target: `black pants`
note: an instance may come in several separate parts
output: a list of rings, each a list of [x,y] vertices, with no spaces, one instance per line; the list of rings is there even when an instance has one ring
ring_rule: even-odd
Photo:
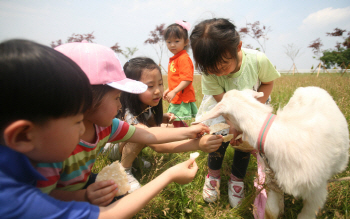
[[[235,176],[242,179],[245,177],[250,158],[250,153],[244,152],[237,150],[235,150],[232,167],[231,169],[231,173]],[[208,164],[209,168],[213,170],[217,170],[221,169],[222,165],[222,164],[226,150],[229,144],[229,142],[223,142],[219,149],[215,152],[209,153],[208,160]]]

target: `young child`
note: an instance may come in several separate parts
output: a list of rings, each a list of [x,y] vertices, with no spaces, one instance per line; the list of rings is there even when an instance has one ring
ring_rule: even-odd
[[[188,125],[181,120],[190,120],[196,116],[197,112],[195,93],[194,89],[192,85],[194,70],[193,64],[189,56],[186,51],[189,43],[188,36],[188,32],[190,29],[190,23],[183,21],[175,21],[177,22],[167,27],[164,32],[164,37],[168,50],[175,55],[170,58],[168,66],[168,89],[164,93],[162,97],[170,103],[168,110],[168,112],[175,114],[176,118],[173,124],[176,127],[182,127]]]
[[[219,102],[227,91],[234,89],[240,90],[247,89],[252,89],[257,86],[259,92],[264,92],[264,96],[258,99],[261,103],[266,103],[273,87],[273,81],[280,76],[267,57],[262,53],[255,50],[246,49],[242,48],[242,42],[235,26],[228,19],[210,19],[203,21],[196,25],[190,37],[191,45],[196,66],[204,75],[202,75],[202,91],[205,96],[199,110],[205,112],[209,110],[208,107]],[[235,150],[232,168],[228,186],[229,202],[232,207],[236,207],[244,196],[244,179],[250,158],[250,154]],[[214,202],[218,199],[218,195],[215,189],[220,183],[220,171],[228,143],[222,144],[218,151],[209,154],[208,159],[209,172],[205,180],[203,191],[203,197],[206,202]],[[235,136],[231,141],[231,145],[238,145],[240,142],[234,140],[238,134],[232,125],[227,121],[231,126],[229,132]]]
[[[143,93],[139,94],[128,93],[124,92],[121,96],[122,109],[120,114],[117,116],[122,120],[124,120],[129,124],[142,128],[146,128],[159,126],[163,123],[169,123],[171,116],[169,113],[163,114],[162,100],[163,92],[163,80],[159,66],[151,59],[146,57],[139,57],[129,60],[124,66],[124,71],[127,78],[143,82],[148,86],[147,90]],[[150,147],[157,152],[168,153],[174,153],[201,150],[207,152],[211,152],[215,151],[221,146],[222,140],[222,136],[212,135],[207,135],[197,139],[187,140],[164,144],[149,144]],[[127,174],[130,187],[129,193],[130,193],[141,187],[140,183],[136,180],[131,171],[132,164],[137,156],[147,145],[143,143],[119,143],[121,144],[112,145],[112,148],[108,148],[109,152],[110,158],[115,159],[121,159],[121,163]]]
[[[39,162],[59,162],[64,160],[72,153],[84,131],[83,114],[90,105],[92,94],[88,79],[83,71],[71,60],[62,54],[48,47],[27,40],[10,40],[0,44],[0,143],[0,218],[130,218],[142,208],[158,193],[168,184],[172,182],[177,182],[182,184],[190,182],[194,177],[198,168],[193,159],[187,161],[170,168],[158,177],[133,194],[129,195],[107,207],[98,207],[85,202],[66,202],[57,200],[41,192],[35,185],[37,180],[46,179],[34,169],[35,165]],[[104,180],[103,184],[111,184]]]
[[[108,205],[114,197],[115,193],[115,185],[112,183],[103,183],[99,182],[95,183],[96,174],[91,174],[91,170],[98,154],[107,142],[117,143],[126,141],[129,142],[149,144],[152,143],[163,143],[171,141],[177,141],[190,138],[196,138],[198,134],[208,131],[208,127],[202,126],[192,126],[188,128],[184,128],[174,131],[172,135],[168,135],[166,130],[161,128],[143,129],[137,128],[115,118],[121,106],[120,101],[120,97],[121,91],[133,93],[143,93],[147,88],[146,84],[126,78],[116,54],[109,48],[101,45],[84,42],[81,43],[68,43],[55,48],[55,49],[69,57],[78,64],[88,77],[92,86],[93,98],[92,106],[84,115],[85,132],[81,137],[79,143],[68,159],[62,162],[50,163],[42,163],[38,164],[38,171],[46,177],[49,181],[38,181],[37,185],[43,192],[47,193],[56,198],[65,201],[88,201],[93,204],[104,206]]]

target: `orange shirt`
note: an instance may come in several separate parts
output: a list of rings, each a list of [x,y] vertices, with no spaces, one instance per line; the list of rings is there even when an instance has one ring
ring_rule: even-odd
[[[195,92],[192,83],[193,81],[194,67],[191,59],[185,50],[183,50],[170,58],[168,66],[168,83],[169,91],[173,90],[179,85],[181,81],[191,81],[191,83],[184,89],[176,94],[171,103],[176,104],[180,104],[183,102],[187,103],[196,101],[195,96]]]

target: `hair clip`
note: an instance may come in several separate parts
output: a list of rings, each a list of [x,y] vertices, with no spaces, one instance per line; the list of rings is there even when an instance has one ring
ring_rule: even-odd
[[[181,20],[177,20],[175,23],[181,26],[188,31],[190,30],[190,24],[187,22],[185,22]]]

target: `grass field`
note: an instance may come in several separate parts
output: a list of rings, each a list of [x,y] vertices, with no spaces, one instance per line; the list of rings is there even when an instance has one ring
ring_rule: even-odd
[[[254,191],[253,181],[256,174],[256,160],[252,155],[245,180],[245,193],[246,197],[240,207],[236,209],[231,209],[228,201],[227,190],[227,183],[234,152],[233,148],[229,147],[226,153],[221,173],[222,181],[220,190],[221,194],[220,200],[216,203],[212,204],[205,203],[202,198],[202,189],[205,176],[207,172],[207,154],[200,151],[200,156],[196,159],[199,169],[195,178],[192,183],[185,185],[181,185],[174,183],[170,184],[133,218],[226,218],[253,218],[252,212],[255,190]],[[275,81],[275,85],[272,94],[272,103],[275,112],[279,107],[283,107],[289,100],[296,88],[307,86],[318,86],[328,91],[335,101],[345,116],[349,125],[350,123],[350,74],[346,74],[342,77],[338,74],[320,74],[318,78],[315,74],[301,74],[291,75],[283,74],[283,76]],[[327,201],[324,207],[316,218],[350,218],[350,181],[343,181],[341,182],[333,182],[328,184],[328,194]],[[173,165],[188,159],[190,153],[168,154],[159,154],[146,147],[143,151],[143,156],[152,163],[152,167],[148,169],[138,168],[135,176],[140,180],[141,184],[145,184]],[[296,218],[302,207],[302,200],[285,194],[285,215],[281,218]],[[196,75],[193,84],[196,92],[197,106],[199,106],[203,97],[201,90],[200,75]],[[104,153],[99,158],[94,167],[94,172],[98,172],[102,167],[111,162]],[[340,174],[333,177],[336,178],[350,176],[350,163],[346,170]],[[168,104],[164,102],[164,109],[167,110]],[[165,75],[165,87],[167,87]]]

